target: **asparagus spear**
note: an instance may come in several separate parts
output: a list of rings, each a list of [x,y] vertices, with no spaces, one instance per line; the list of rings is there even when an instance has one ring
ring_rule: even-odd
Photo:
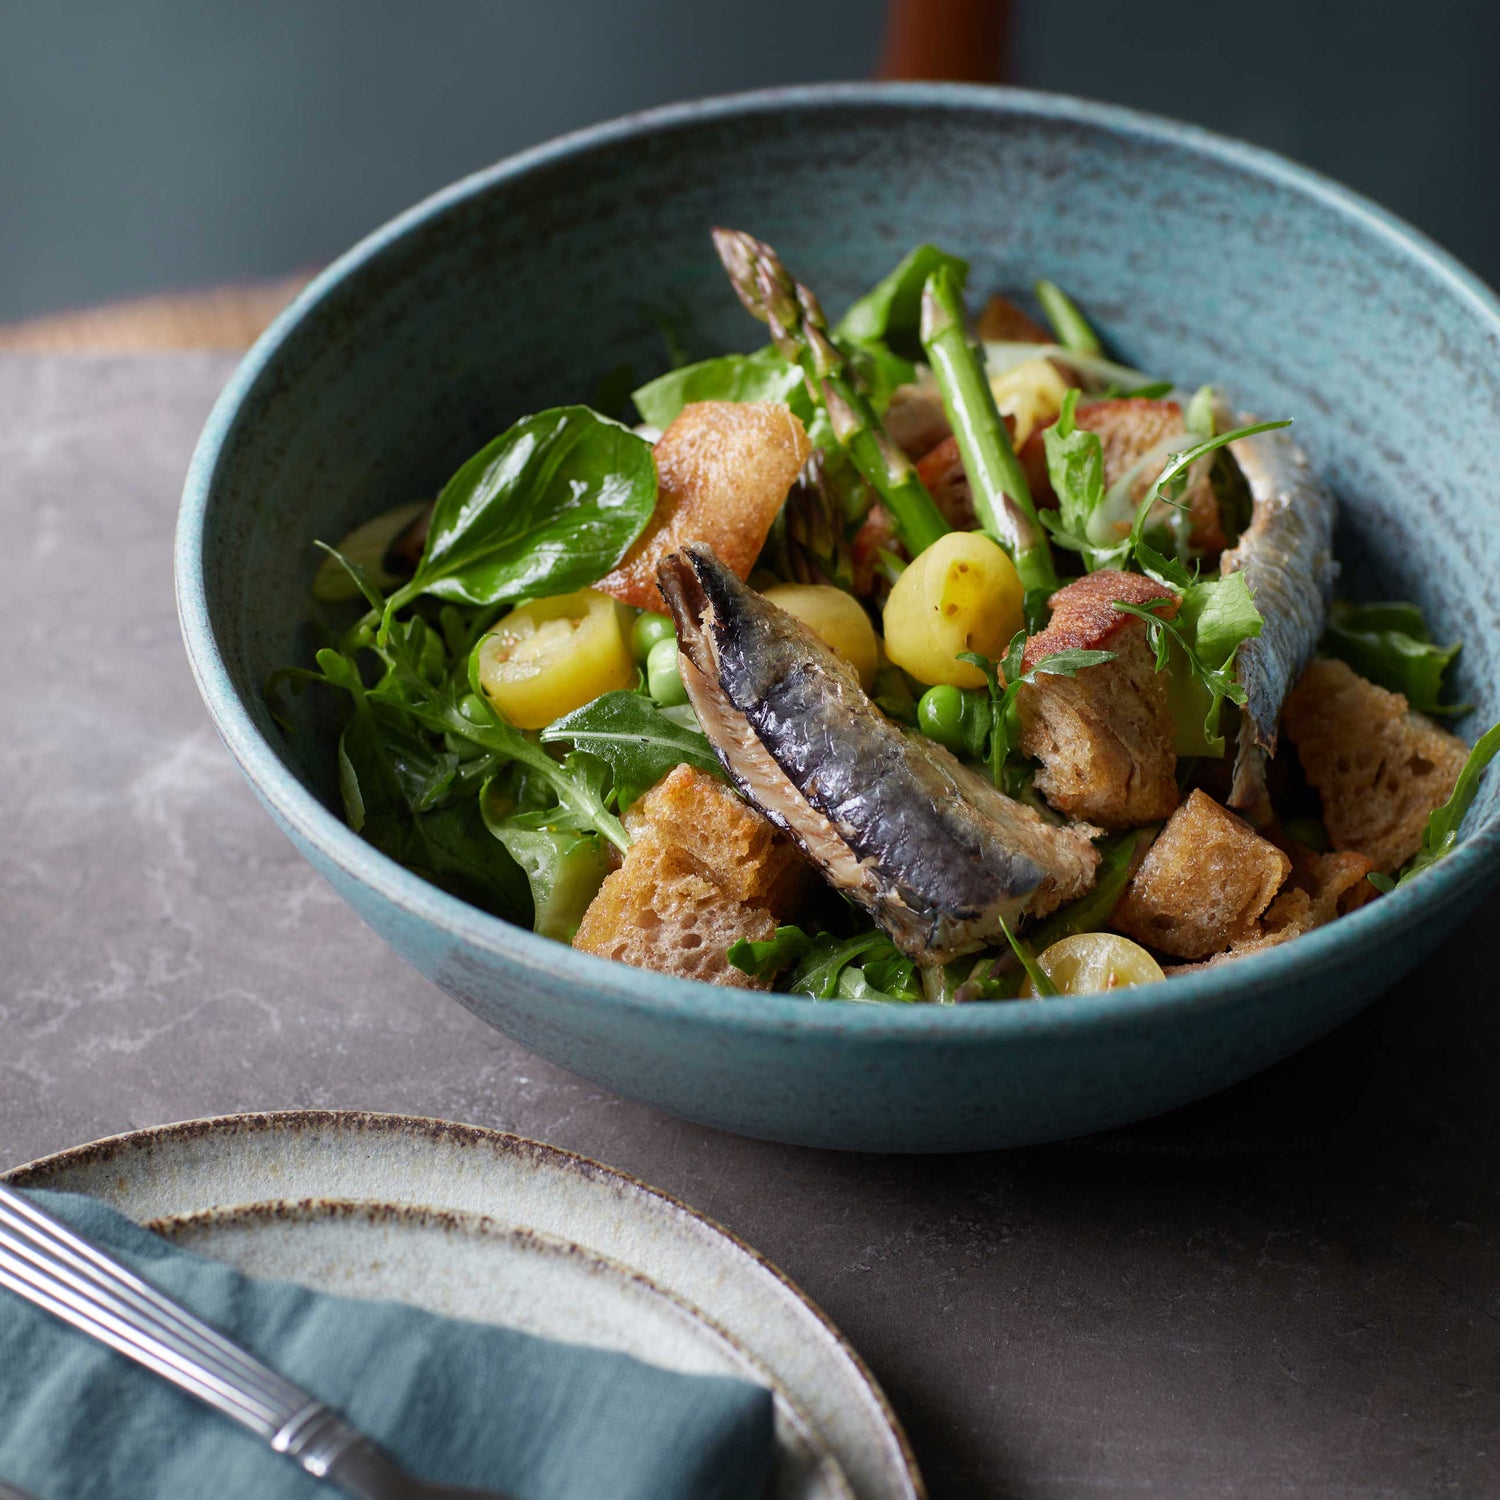
[[[713,239],[717,253],[740,300],[753,317],[767,324],[776,347],[788,361],[801,366],[811,398],[824,406],[838,442],[892,516],[899,534],[913,557],[950,530],[904,453],[894,443],[828,331],[827,321],[813,293],[791,277],[772,248],[742,231],[714,228]]]
[[[999,413],[979,353],[967,338],[957,283],[949,270],[941,267],[927,278],[922,297],[921,340],[941,393],[944,408],[958,445],[980,523],[1009,552],[1026,589],[1056,590],[1058,583],[1049,543],[1038,521],[1026,478],[1016,457],[1004,422]]]
[[[1068,350],[1094,356],[1102,356],[1102,345],[1093,329],[1076,305],[1057,285],[1048,280],[1040,280],[1035,283],[1035,294],[1061,345]]]

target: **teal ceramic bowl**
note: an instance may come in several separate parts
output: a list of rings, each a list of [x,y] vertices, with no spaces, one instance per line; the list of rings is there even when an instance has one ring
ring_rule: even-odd
[[[712,223],[741,225],[772,241],[835,310],[925,238],[970,257],[975,288],[1022,288],[1043,273],[1072,290],[1122,358],[1185,383],[1224,380],[1247,409],[1297,418],[1297,434],[1343,502],[1341,549],[1348,590],[1417,598],[1444,637],[1465,639],[1458,688],[1479,706],[1471,724],[1500,718],[1500,308],[1491,292],[1421,236],[1345,190],[1270,155],[1162,120],[1062,98],[965,86],[851,86],[778,91],[676,107],[616,122],[546,145],[454,185],[379,230],[323,273],[248,355],[210,417],[187,480],[176,553],[180,609],[193,669],[220,733],[274,820],[379,935],[451,996],[534,1051],[615,1091],[733,1131],[813,1145],[887,1152],[987,1148],[1067,1137],[1145,1118],[1246,1077],[1327,1032],[1416,965],[1471,908],[1500,870],[1500,774],[1487,778],[1456,853],[1413,885],[1295,943],[1206,974],[1103,997],[937,1009],[830,1003],[721,990],[608,963],[521,931],[427,885],[362,842],[337,815],[332,741],[312,726],[290,739],[273,723],[260,694],[268,671],[308,651],[301,627],[317,556],[309,546],[408,496],[432,492],[462,460],[521,413],[583,398],[622,363],[644,378],[664,363],[657,317],[670,316],[696,354],[756,344],[758,331],[731,297],[707,239]]]

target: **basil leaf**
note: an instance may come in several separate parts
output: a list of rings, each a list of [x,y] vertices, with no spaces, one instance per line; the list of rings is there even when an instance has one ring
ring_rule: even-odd
[[[1462,706],[1446,707],[1440,703],[1445,673],[1461,649],[1461,642],[1445,647],[1434,644],[1420,610],[1410,603],[1375,603],[1359,605],[1335,602],[1321,649],[1349,664],[1359,674],[1389,690],[1403,693],[1412,709],[1426,714],[1462,712]]]
[[[968,273],[968,263],[929,244],[923,244],[910,251],[892,271],[848,308],[834,331],[836,340],[862,344],[885,343],[897,354],[910,359],[921,359],[922,353],[919,334],[921,297],[928,276],[945,267],[955,278],[961,293]]]
[[[522,420],[471,458],[446,485],[436,503],[424,554],[413,579],[387,601],[386,618],[422,593],[476,605],[564,593],[592,584],[614,567],[650,520],[656,502],[657,480],[650,444],[627,428],[581,406],[555,408]]]
[[[788,363],[772,345],[768,345],[750,354],[731,354],[674,369],[635,390],[631,397],[643,421],[665,430],[686,405],[699,401],[780,402],[788,404],[806,423],[813,416],[800,366]]]
[[[722,769],[702,731],[675,720],[643,694],[624,690],[607,693],[549,725],[540,734],[544,743],[568,742],[608,763],[613,772],[617,806],[623,808],[681,763],[722,777]]]
[[[754,977],[773,975],[803,957],[813,945],[814,939],[797,925],[780,925],[771,939],[756,941],[742,939],[731,945],[726,952],[728,962],[741,971]]]
[[[1402,871],[1398,884],[1403,884],[1450,853],[1456,844],[1463,820],[1476,795],[1480,778],[1490,763],[1500,751],[1500,724],[1495,724],[1477,741],[1470,753],[1449,799],[1429,816],[1419,851]]]

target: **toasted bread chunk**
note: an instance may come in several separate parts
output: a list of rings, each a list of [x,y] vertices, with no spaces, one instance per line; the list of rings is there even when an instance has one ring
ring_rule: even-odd
[[[897,387],[893,392],[883,418],[887,432],[895,443],[914,461],[930,450],[952,432],[935,379],[925,371],[916,381]]]
[[[1148,946],[1183,959],[1203,959],[1258,935],[1257,921],[1267,909],[1292,868],[1288,856],[1202,792],[1194,790],[1175,812],[1151,848],[1113,916],[1111,926]]]
[[[807,865],[793,844],[716,778],[688,766],[679,766],[634,805],[626,821],[634,841],[620,868],[609,875],[583,916],[573,947],[644,968],[722,985],[769,990],[772,977],[753,978],[728,964],[725,951],[741,938],[760,942],[773,936],[780,919],[791,913],[807,884]]]
[[[788,911],[802,895],[808,875],[807,862],[791,841],[719,779],[687,765],[679,765],[636,802],[625,818],[627,830],[636,842],[653,839],[680,851],[696,868],[735,901],[768,908],[779,914]]]
[[[1469,752],[1462,740],[1408,709],[1406,699],[1362,678],[1341,660],[1315,659],[1288,698],[1283,714],[1283,730],[1295,746],[1307,779],[1321,796],[1325,823],[1335,850],[1362,853],[1377,871],[1394,872],[1418,851],[1428,816],[1450,796]]]
[[[971,490],[961,457],[956,437],[950,435],[925,454],[917,463],[917,473],[949,526],[956,530],[974,530],[977,525]]]
[[[1215,966],[1282,944],[1357,908],[1377,894],[1366,878],[1373,866],[1364,856],[1352,853],[1319,854],[1291,841],[1285,847],[1293,865],[1290,881],[1269,905],[1250,936],[1235,941],[1227,951],[1200,963],[1179,965],[1164,971],[1170,976]]]
[[[1177,610],[1174,593],[1142,576],[1102,570],[1072,582],[1052,596],[1053,616],[1049,627],[1027,641],[1024,663],[1028,669],[1044,656],[1071,648],[1113,650],[1116,659],[1082,670],[1073,677],[1044,675],[1018,692],[1022,751],[1043,762],[1034,784],[1051,806],[1074,818],[1114,831],[1169,817],[1178,802],[1174,732],[1164,677],[1155,670],[1155,657],[1146,639],[1144,622],[1114,608],[1116,599],[1143,605],[1158,599],[1169,599],[1168,617]]]
[[[1054,342],[1052,334],[1010,299],[995,293],[989,298],[981,312],[977,324],[978,337],[984,342],[1050,344]]]
[[[1104,483],[1110,487],[1120,481],[1154,449],[1161,446],[1172,452],[1189,446],[1196,440],[1187,433],[1181,407],[1176,401],[1138,397],[1106,399],[1078,407],[1075,426],[1098,433],[1102,443]],[[1217,498],[1210,480],[1207,461],[1196,465],[1182,501],[1188,508],[1191,545],[1207,554],[1218,554],[1226,544]],[[1138,505],[1164,469],[1168,457],[1165,451],[1156,460],[1144,465],[1131,481],[1131,499]],[[1028,463],[1028,476],[1038,490],[1037,503],[1056,504],[1049,481],[1037,479]],[[1027,452],[1041,435],[1034,433],[1022,453],[1026,462]]]
[[[812,448],[801,422],[786,406],[774,403],[703,402],[686,405],[654,447],[659,492],[653,518],[618,566],[595,587],[639,608],[662,612],[667,609],[656,584],[656,566],[662,557],[690,541],[706,542],[738,577],[746,579],[765,542],[769,529]]]

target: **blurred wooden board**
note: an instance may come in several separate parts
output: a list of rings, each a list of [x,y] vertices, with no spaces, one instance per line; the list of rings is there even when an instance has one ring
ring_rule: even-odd
[[[0,351],[57,354],[113,354],[181,350],[245,350],[310,280],[313,273],[305,272],[274,281],[225,286],[190,293],[158,295],[86,309],[51,314],[0,326]]]

